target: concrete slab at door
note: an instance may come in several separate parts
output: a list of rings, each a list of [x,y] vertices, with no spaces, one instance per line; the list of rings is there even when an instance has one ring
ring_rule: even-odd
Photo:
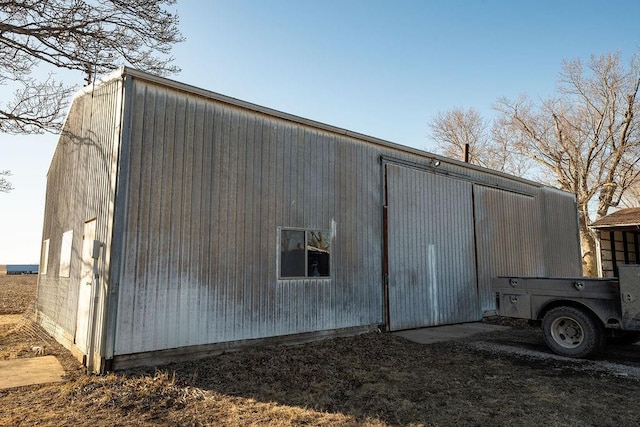
[[[388,295],[389,329],[396,330],[474,321],[481,319],[478,300],[475,261],[472,186],[469,182],[403,166],[388,164],[386,168],[387,196],[388,268],[389,274]]]
[[[487,324],[480,322],[472,322],[470,323],[456,324],[399,331],[393,334],[400,336],[414,342],[422,344],[432,344],[438,342],[467,339],[477,334],[491,332],[508,330],[511,327],[497,325]]]
[[[63,381],[64,370],[58,360],[53,356],[6,360],[0,361],[0,389],[6,389],[36,384],[40,384]]]

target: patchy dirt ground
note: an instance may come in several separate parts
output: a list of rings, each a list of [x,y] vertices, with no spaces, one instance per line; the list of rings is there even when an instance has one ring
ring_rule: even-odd
[[[37,275],[0,275],[0,315],[19,314],[23,314],[27,309],[31,307],[36,295],[36,291]]]
[[[422,425],[563,426],[637,426],[640,413],[637,397],[640,393],[640,346],[610,347],[597,360],[579,361],[555,356],[546,349],[539,330],[514,321],[511,330],[478,335],[469,340],[421,345],[387,333],[374,333],[291,347],[273,347],[226,354],[195,362],[176,363],[152,370],[139,370],[101,376],[86,376],[76,361],[37,327],[24,319],[8,328],[0,327],[0,359],[35,356],[29,349],[33,345],[45,345],[46,353],[56,355],[68,372],[62,384],[32,386],[0,391],[0,425],[85,425],[102,426],[125,425],[261,425],[274,426],[303,425],[352,426]],[[30,310],[35,292],[35,278],[30,276],[26,283],[0,276],[0,315]]]

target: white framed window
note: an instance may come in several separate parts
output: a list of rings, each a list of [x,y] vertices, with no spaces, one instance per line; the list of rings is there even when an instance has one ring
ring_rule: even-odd
[[[63,233],[62,240],[60,256],[60,262],[59,277],[70,277],[70,270],[72,249],[73,231],[74,230],[70,230]]]
[[[40,263],[40,269],[39,267],[40,274],[45,275],[47,274],[48,267],[49,249],[50,239],[47,239],[43,241],[42,247],[42,251]]]
[[[331,249],[330,245],[331,239],[331,232],[324,230],[298,229],[291,228],[281,228],[279,238],[280,244],[279,277],[282,279],[325,277],[330,277],[331,267]]]

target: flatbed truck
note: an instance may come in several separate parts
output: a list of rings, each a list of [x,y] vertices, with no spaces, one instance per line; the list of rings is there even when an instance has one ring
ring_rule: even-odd
[[[578,358],[591,357],[601,352],[608,342],[620,344],[630,344],[640,341],[640,265],[620,265],[618,278],[549,278],[527,277],[499,277],[493,280],[493,289],[496,294],[497,316],[524,319],[541,326],[545,342],[554,352],[563,356]]]

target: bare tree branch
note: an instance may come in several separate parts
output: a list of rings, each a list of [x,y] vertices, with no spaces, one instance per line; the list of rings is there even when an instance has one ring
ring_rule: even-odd
[[[578,206],[580,230],[587,274],[594,274],[595,237],[588,227],[592,221],[606,215],[611,208],[623,203],[640,202],[640,125],[636,117],[639,106],[637,94],[640,89],[640,59],[635,55],[626,69],[620,64],[620,54],[607,54],[599,57],[592,56],[587,67],[580,60],[563,61],[556,97],[547,99],[536,106],[526,95],[514,100],[499,98],[494,107],[501,114],[494,121],[490,137],[486,132],[488,125],[475,110],[456,109],[436,115],[429,125],[439,153],[459,158],[463,145],[468,143],[472,149],[471,161],[477,164],[533,178],[531,162],[536,162],[539,172],[537,179],[575,194]]]
[[[469,162],[485,167],[506,172],[522,173],[528,168],[513,155],[513,150],[509,144],[509,139],[500,133],[500,129],[495,126],[490,129],[488,120],[482,118],[480,114],[472,108],[465,110],[461,108],[456,108],[449,111],[436,114],[429,123],[430,134],[436,145],[436,151],[446,156],[463,160],[466,147],[469,147]]]
[[[41,133],[45,131],[58,132],[60,127],[70,94],[75,89],[57,82],[51,75],[42,82],[33,77],[35,70],[44,64],[54,69],[76,70],[88,74],[88,83],[93,73],[104,73],[122,65],[129,65],[162,75],[178,72],[178,68],[172,64],[171,49],[174,44],[183,40],[178,30],[178,15],[167,11],[168,7],[175,4],[175,0],[0,0],[0,85],[9,85],[16,88],[13,99],[0,104],[0,131],[12,133]]]
[[[564,62],[559,82],[558,99],[546,101],[538,108],[521,108],[522,100],[510,101],[502,99],[496,104],[496,108],[501,114],[500,121],[505,127],[505,132],[518,142],[519,153],[532,159],[540,164],[545,173],[554,175],[560,188],[574,193],[577,198],[583,250],[585,254],[595,255],[595,239],[588,227],[592,220],[606,215],[611,207],[616,207],[625,197],[625,193],[639,184],[640,133],[636,113],[638,106],[637,96],[640,85],[640,69],[638,57],[634,56],[628,68],[621,66],[619,54],[608,54],[598,57],[592,57],[587,68],[578,60]],[[593,264],[590,258],[587,270],[591,274]]]
[[[12,184],[5,178],[3,177],[10,176],[11,176],[11,172],[7,170],[3,170],[5,171],[0,171],[0,192],[2,192],[7,193],[14,189],[13,188]]]

